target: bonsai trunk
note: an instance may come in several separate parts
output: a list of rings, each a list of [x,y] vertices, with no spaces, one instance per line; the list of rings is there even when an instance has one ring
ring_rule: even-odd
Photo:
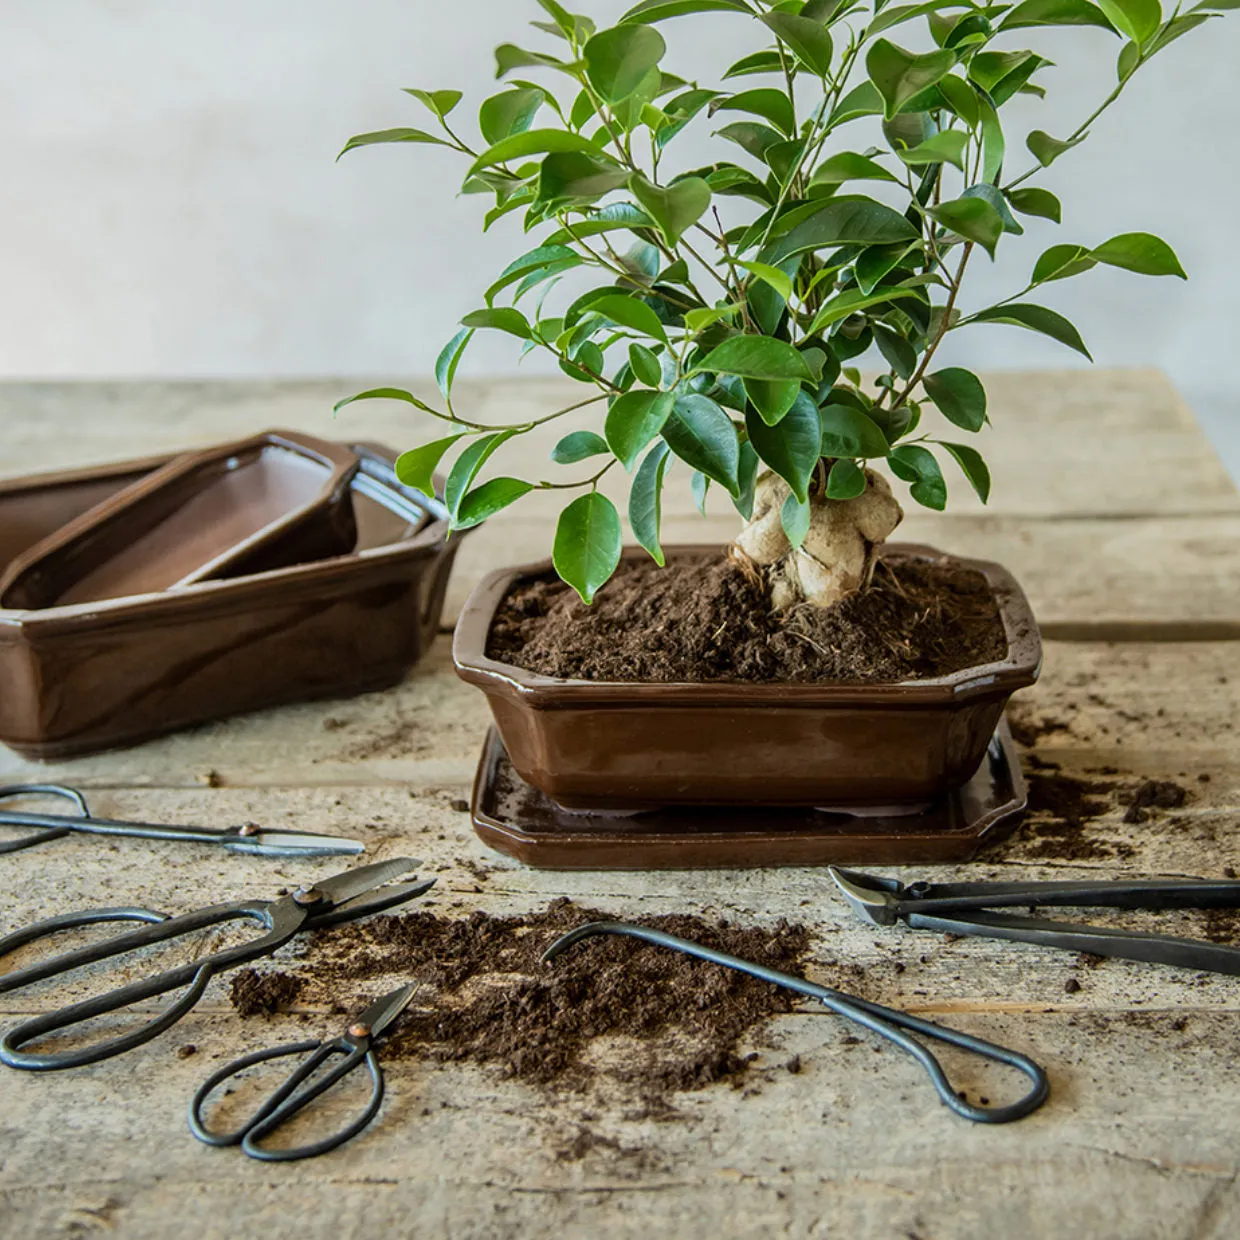
[[[769,470],[758,479],[751,520],[732,545],[732,554],[764,572],[770,589],[773,610],[783,610],[804,603],[825,608],[844,600],[868,584],[873,572],[877,547],[896,529],[904,514],[884,477],[866,469],[866,489],[854,499],[838,500],[810,492],[810,527],[801,545],[794,548],[782,526],[781,511],[792,490],[784,480]]]

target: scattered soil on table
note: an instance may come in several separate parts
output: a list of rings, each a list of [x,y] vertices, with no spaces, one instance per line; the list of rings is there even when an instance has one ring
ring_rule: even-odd
[[[567,585],[551,575],[520,581],[500,605],[488,639],[488,656],[549,676],[600,681],[698,682],[889,682],[938,676],[1005,657],[1007,645],[995,598],[984,577],[948,558],[928,560],[891,554],[879,562],[871,588],[827,610],[805,606],[772,615],[764,586],[722,556],[677,561],[662,569],[650,562],[626,561],[588,608]]]
[[[736,972],[634,939],[609,936],[587,940],[546,964],[540,958],[546,947],[568,929],[607,916],[560,898],[545,911],[527,916],[495,917],[478,912],[463,920],[423,912],[384,917],[334,929],[311,939],[301,997],[307,1002],[325,1001],[351,1015],[396,977],[425,983],[387,1041],[386,1055],[495,1065],[505,1076],[544,1086],[578,1091],[602,1074],[632,1084],[646,1101],[656,1105],[666,1094],[742,1077],[750,1063],[738,1045],[776,1014],[788,1012],[801,1001],[796,995]],[[811,938],[807,927],[782,922],[765,929],[678,915],[643,918],[641,923],[783,971],[798,972]],[[232,1000],[244,1016],[260,1009],[241,1005],[235,985]]]
[[[1240,945],[1240,909],[1226,908],[1213,908],[1205,910],[1205,937],[1213,942]]]
[[[1173,781],[1147,779],[1129,793],[1121,794],[1121,803],[1126,803],[1128,807],[1124,815],[1124,822],[1129,823],[1141,823],[1149,818],[1148,808],[1152,807],[1163,809],[1179,808],[1184,804],[1188,790]]]
[[[269,1016],[288,1009],[300,996],[303,986],[302,980],[296,976],[278,971],[259,972],[253,969],[245,969],[234,976],[230,985],[230,999],[235,1009],[243,1016]]]

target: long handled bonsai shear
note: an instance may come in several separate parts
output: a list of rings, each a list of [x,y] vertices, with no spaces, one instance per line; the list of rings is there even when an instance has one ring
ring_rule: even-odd
[[[257,937],[81,1002],[27,1020],[0,1037],[0,1062],[18,1069],[51,1070],[83,1066],[119,1055],[153,1039],[187,1014],[201,998],[210,980],[221,972],[272,954],[301,931],[341,924],[399,905],[427,891],[436,879],[395,882],[415,871],[420,863],[405,857],[354,868],[270,901],[243,901],[219,904],[173,918],[142,908],[103,908],[62,914],[0,938],[0,959],[20,947],[70,929],[116,921],[137,921],[151,924],[48,959],[0,977],[0,995],[94,964],[233,922],[256,922],[262,932]],[[24,1050],[28,1045],[163,994],[184,988],[184,993],[163,1012],[129,1032],[57,1052],[40,1053]]]
[[[832,867],[829,873],[859,918],[879,927],[902,922],[911,928],[1029,943],[1071,951],[1240,976],[1240,948],[1211,942],[1038,917],[1032,913],[1037,907],[1112,908],[1150,910],[1240,908],[1240,881],[1184,880],[927,883],[917,882],[907,885],[890,878]],[[1025,913],[994,911],[1020,907]]]

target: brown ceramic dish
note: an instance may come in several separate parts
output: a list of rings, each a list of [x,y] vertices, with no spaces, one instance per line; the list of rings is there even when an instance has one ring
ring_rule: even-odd
[[[517,777],[494,727],[490,730],[475,782],[471,810],[475,831],[487,845],[532,866],[555,869],[666,869],[845,864],[936,864],[970,861],[982,847],[1004,839],[1019,823],[1028,800],[1018,758],[1006,723],[1001,723],[976,774],[966,784],[920,813],[898,816],[861,816],[797,807],[675,807],[629,815],[579,813],[564,809]]]
[[[447,540],[447,513],[438,502],[400,486],[384,454],[357,445],[360,467],[347,492],[358,532],[356,549],[350,554],[239,578],[206,581],[165,593],[33,610],[0,610],[0,741],[30,757],[60,758],[131,744],[184,726],[281,703],[379,689],[398,682],[425,651],[437,631],[457,539]],[[92,470],[0,482],[0,569],[38,540],[164,462],[144,459]]]
[[[268,432],[253,438],[179,456],[83,511],[16,558],[0,576],[0,607],[24,610],[102,601],[159,592],[218,577],[245,575],[351,552],[357,535],[348,486],[357,470],[357,456],[343,446],[288,432]]]
[[[485,577],[467,602],[456,630],[453,654],[459,676],[486,692],[500,735],[519,777],[565,808],[622,810],[684,804],[923,807],[966,783],[977,771],[1011,692],[1034,683],[1041,664],[1041,641],[1032,611],[1017,583],[1002,566],[985,561],[959,561],[985,576],[996,596],[1008,643],[1006,658],[939,678],[884,684],[810,683],[783,684],[593,682],[550,678],[486,657],[487,638],[495,612],[517,578],[550,572],[549,561],[500,571]],[[936,557],[942,554],[926,546],[891,544],[882,553],[889,557]],[[723,552],[710,546],[668,548],[670,558]]]

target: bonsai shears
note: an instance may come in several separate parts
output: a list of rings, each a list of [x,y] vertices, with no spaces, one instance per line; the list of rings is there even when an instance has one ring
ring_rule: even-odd
[[[16,809],[0,809],[0,827],[26,827],[34,830],[14,840],[0,841],[0,853],[13,852],[64,837],[75,832],[96,835],[119,836],[187,843],[215,844],[234,852],[262,856],[284,858],[360,854],[365,847],[356,840],[316,833],[261,828],[254,824],[222,828],[132,822],[97,817],[91,814],[82,792],[60,784],[0,785],[0,802],[29,797],[52,797],[68,801],[73,808],[70,813],[48,814]]]
[[[905,885],[893,879],[832,867],[829,873],[859,918],[875,926],[890,926],[901,920],[911,928],[1029,943],[1078,952],[1240,976],[1240,948],[1210,942],[1033,916],[1036,907],[1107,908],[1154,910],[1240,907],[1240,881],[1190,880],[978,882],[937,884],[921,882]],[[993,910],[1015,907],[1029,910],[1024,915]]]
[[[594,922],[575,928],[556,940],[542,955],[547,962],[584,939],[600,935],[616,935],[636,938],[735,970],[814,999],[835,1013],[881,1036],[914,1058],[926,1071],[941,1101],[958,1115],[973,1122],[999,1124],[1021,1119],[1039,1108],[1049,1096],[1049,1082],[1043,1068],[1023,1054],[967,1034],[797,977],[711,949],[701,944],[644,926],[617,922]],[[974,1106],[952,1085],[937,1057],[912,1034],[958,1048],[1020,1071],[1033,1083],[1027,1093],[1015,1102],[1001,1106]]]
[[[406,1008],[419,987],[417,983],[401,987],[378,999],[352,1020],[341,1036],[325,1041],[305,1041],[256,1051],[218,1069],[202,1085],[191,1100],[188,1117],[190,1130],[198,1140],[215,1147],[238,1146],[249,1157],[265,1161],[292,1161],[318,1156],[339,1147],[366,1128],[380,1111],[385,1089],[383,1073],[374,1050],[376,1041]],[[371,1098],[361,1115],[337,1133],[313,1143],[291,1148],[265,1148],[260,1144],[320,1096],[364,1063],[372,1083]],[[209,1129],[202,1112],[211,1094],[225,1082],[252,1067],[270,1060],[298,1055],[308,1056],[239,1128],[225,1132]],[[337,1056],[341,1060],[318,1079],[306,1085],[326,1063]]]
[[[259,936],[103,994],[27,1020],[0,1038],[0,1063],[24,1070],[52,1070],[78,1067],[111,1058],[150,1041],[186,1015],[200,999],[211,979],[221,972],[272,954],[301,931],[339,925],[403,903],[431,889],[436,879],[394,882],[417,869],[418,861],[400,858],[363,866],[301,888],[276,900],[223,903],[176,917],[141,908],[102,908],[58,915],[0,939],[0,959],[20,947],[70,929],[117,921],[135,921],[149,924],[0,976],[0,995],[85,967],[232,922],[255,922],[265,931]],[[186,992],[155,1018],[123,1034],[63,1051],[40,1054],[23,1049],[30,1044],[182,987]]]

